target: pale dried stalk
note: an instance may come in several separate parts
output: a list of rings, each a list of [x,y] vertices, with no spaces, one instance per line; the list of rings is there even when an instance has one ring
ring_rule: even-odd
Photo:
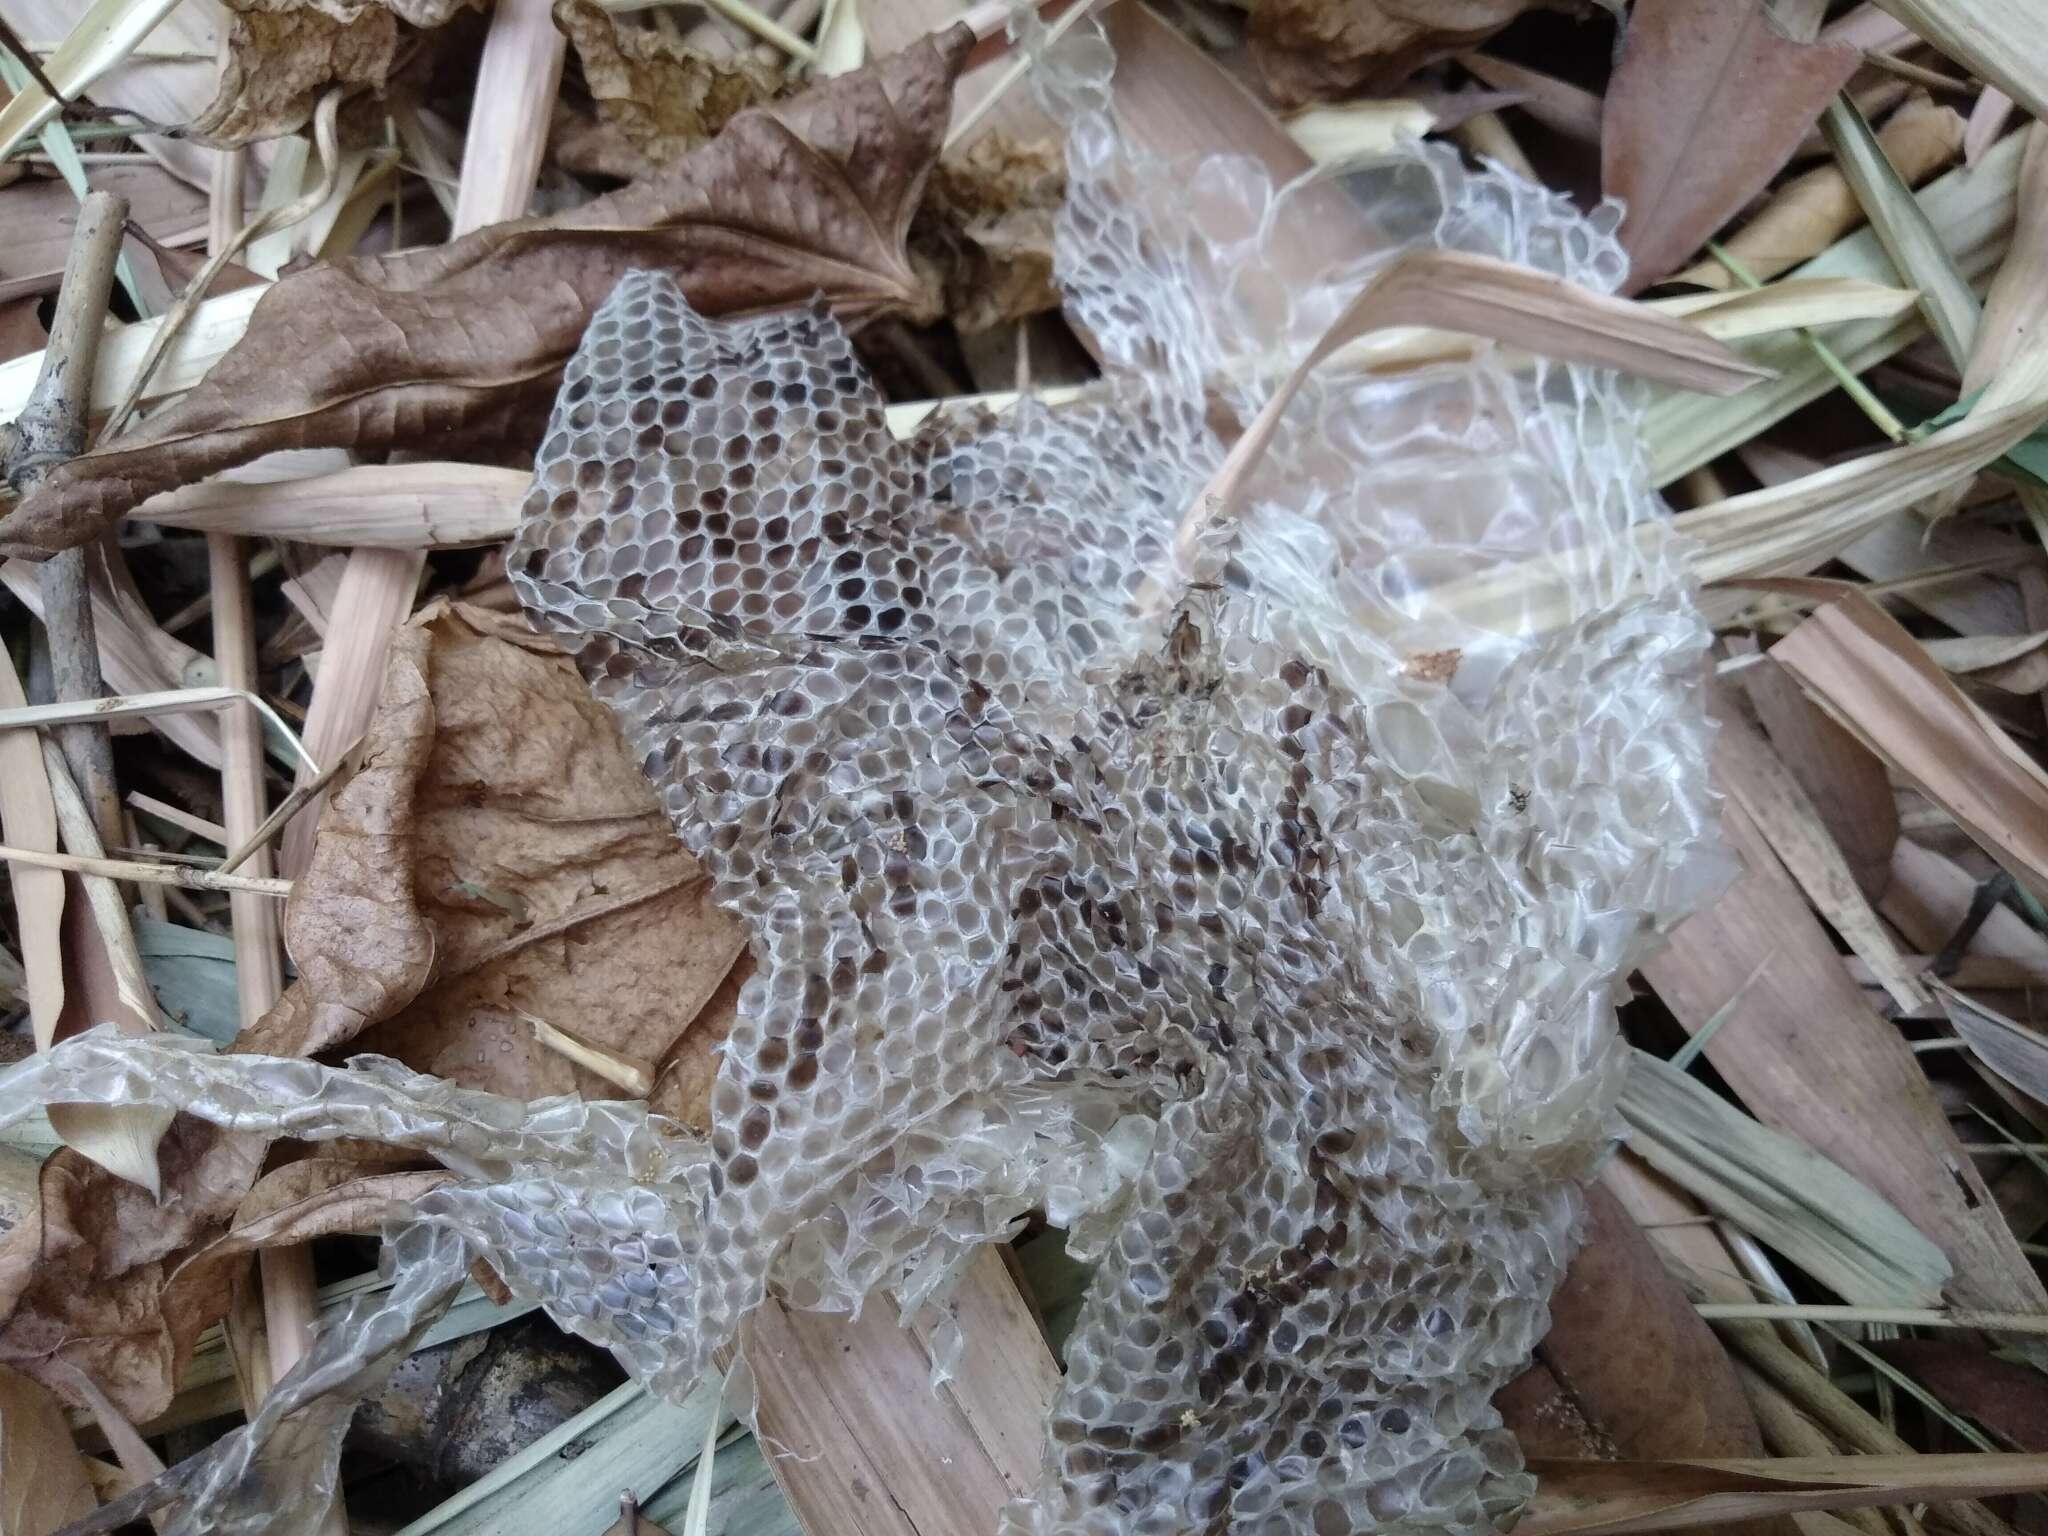
[[[564,62],[566,38],[554,25],[549,0],[502,0],[494,12],[479,67],[451,235],[455,238],[525,214],[536,182]],[[409,614],[425,557],[421,551],[357,548],[350,556],[305,725],[306,742],[316,756],[326,758],[362,735],[379,698],[392,630]],[[310,853],[318,817],[318,796],[287,828],[281,866],[289,873],[301,872]]]
[[[270,1387],[312,1348],[318,1317],[318,1290],[308,1246],[261,1250],[257,1259],[264,1327],[262,1346],[243,1350],[246,1372],[239,1376],[245,1416],[254,1414]],[[214,653],[221,684],[254,695],[259,684],[251,586],[243,541],[229,535],[209,534],[206,539],[213,610]],[[240,1023],[246,1029],[268,1012],[283,992],[281,915],[273,899],[251,890],[229,891]],[[221,718],[225,847],[249,839],[265,820],[265,753],[261,718],[252,708],[231,704]],[[285,226],[293,209],[263,213],[247,224],[241,222],[243,154],[227,150],[217,155],[212,193],[212,258],[187,293],[187,300],[203,298],[205,286],[227,261],[268,229]],[[332,183],[337,166],[334,118],[339,92],[329,92],[315,116],[325,181]],[[347,1536],[345,1505],[339,1490],[320,1527],[321,1536]],[[258,845],[249,852],[250,878],[270,879],[273,866],[268,846]]]

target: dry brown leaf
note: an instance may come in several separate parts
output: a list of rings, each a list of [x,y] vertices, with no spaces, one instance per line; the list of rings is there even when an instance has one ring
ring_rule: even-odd
[[[1763,1440],[1726,1353],[1643,1233],[1612,1194],[1596,1184],[1588,1189],[1585,1242],[1551,1301],[1552,1327],[1538,1348],[1534,1383],[1519,1382],[1506,1403],[1496,1398],[1528,1455],[1595,1455],[1605,1459],[1759,1455]],[[1586,1449],[1561,1451],[1575,1440]]]
[[[1929,1338],[1874,1341],[1867,1346],[1955,1411],[1973,1419],[2016,1450],[2035,1453],[2048,1452],[2048,1374],[2033,1366],[2000,1359],[1978,1345]]]
[[[632,157],[614,159],[609,168],[612,174],[647,175],[712,138],[740,111],[775,99],[787,90],[784,73],[745,54],[716,60],[655,30],[628,25],[590,0],[554,0],[553,15],[557,27],[570,39],[581,62],[586,83],[603,121],[615,129]]]
[[[226,50],[216,97],[186,128],[185,137],[207,144],[232,148],[304,128],[322,95],[337,87],[351,94],[382,91],[426,46],[422,33],[441,27],[462,10],[480,8],[483,0],[225,0]]]
[[[1818,610],[1769,652],[1831,713],[1900,774],[1948,812],[1965,831],[2038,897],[2048,898],[2048,774],[1952,681],[1902,626],[1865,595],[1853,591]]]
[[[0,1531],[7,1536],[44,1536],[93,1512],[99,1504],[61,1407],[44,1387],[15,1371],[0,1367]]]
[[[66,1147],[44,1163],[40,1183],[40,1222],[25,1222],[0,1240],[0,1359],[68,1396],[62,1364],[82,1369],[135,1422],[163,1413],[198,1334],[219,1316],[228,1299],[218,1284],[172,1284],[172,1276],[187,1257],[214,1238],[260,1169],[263,1143],[180,1116],[157,1148],[167,1199],[160,1205],[140,1187],[105,1172]]]
[[[490,226],[446,245],[387,257],[354,257],[286,275],[257,302],[244,336],[187,396],[111,443],[60,466],[0,524],[0,551],[40,556],[91,537],[146,497],[280,448],[347,446],[365,455],[429,446],[439,456],[531,448],[545,423],[561,370],[597,305],[630,268],[667,270],[698,309],[713,314],[756,311],[825,296],[845,319],[935,309],[903,243],[947,121],[952,80],[973,41],[962,26],[773,107],[741,112],[716,139],[655,176],[556,216]]]
[[[1727,250],[1755,277],[1765,281],[1819,254],[1865,221],[1862,206],[1839,168],[1830,162],[1805,173],[1777,189],[1756,215],[1725,242]],[[1962,146],[1966,123],[1953,109],[1921,96],[1906,103],[1885,122],[1877,137],[1888,158],[1906,184],[1917,188],[1956,160]],[[1730,289],[1737,281],[1719,261],[1710,258],[1673,275],[1669,281],[1719,289]]]
[[[1358,93],[1379,94],[1398,86],[1422,67],[1482,43],[1523,12],[1546,0],[1255,0],[1246,23],[1249,53],[1269,94],[1284,107]]]
[[[295,884],[285,914],[285,941],[300,977],[271,1011],[244,1033],[243,1049],[274,1055],[310,1055],[340,1044],[412,1000],[432,977],[435,960],[434,931],[417,907],[408,871],[408,851],[413,840],[414,788],[434,746],[434,707],[427,688],[423,633],[408,628],[394,637],[379,708],[363,744],[361,767],[323,808],[310,864]]]
[[[302,977],[249,1037],[251,1047],[301,1055],[351,1042],[461,1083],[529,1098],[577,1090],[609,1098],[619,1091],[537,1040],[531,1020],[655,1073],[724,983],[746,943],[740,925],[711,902],[710,881],[680,844],[614,722],[566,658],[514,616],[437,604],[396,635],[382,703],[372,729],[372,763],[336,796],[321,820],[312,867],[297,884],[288,915],[288,939]]]
[[[1063,197],[1065,181],[1062,149],[1056,142],[1023,143],[991,131],[936,166],[910,235],[914,254],[933,268],[950,316],[963,332],[974,333],[1059,307],[1063,298],[1053,278],[1052,247],[1054,221]]]
[[[1606,94],[1602,133],[1602,189],[1628,205],[1620,237],[1632,261],[1627,291],[1635,291],[1671,273],[1765,186],[1785,165],[1827,102],[1862,64],[1862,51],[1848,46],[1794,43],[1773,28],[1761,0],[1637,0],[1625,32],[1622,53]]]

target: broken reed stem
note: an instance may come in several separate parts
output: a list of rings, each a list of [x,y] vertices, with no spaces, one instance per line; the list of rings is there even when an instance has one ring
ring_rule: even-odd
[[[84,449],[92,387],[127,210],[125,198],[95,191],[81,205],[40,373],[28,401],[14,424],[7,476],[17,492],[34,488],[53,467]],[[39,574],[55,696],[61,701],[96,699],[105,692],[89,592],[87,546],[64,550],[45,563]],[[103,845],[118,844],[122,836],[120,801],[107,726],[96,723],[68,726],[58,734],[67,762],[89,806]]]
[[[310,1351],[318,1322],[318,1288],[307,1244],[260,1251],[258,1269],[265,1340],[262,1350],[252,1350],[243,1411],[252,1416],[273,1384]],[[274,869],[266,841],[251,841],[265,824],[265,752],[262,721],[254,707],[237,703],[221,712],[224,845],[245,844],[251,879],[269,879]],[[259,683],[251,585],[244,543],[230,534],[206,535],[215,653],[220,683],[254,696]],[[280,912],[271,899],[249,890],[230,890],[230,918],[240,1023],[246,1030],[274,1006],[283,990]],[[237,150],[216,153],[210,201],[208,278],[254,237],[262,220],[242,223],[244,155]],[[320,118],[328,130],[323,142],[323,185],[332,182],[338,163],[332,132],[336,92],[321,103]],[[320,1536],[348,1536],[345,1508],[339,1489],[319,1528]],[[196,281],[187,298],[203,297],[203,287]]]
[[[1754,1370],[1850,1452],[1869,1455],[1911,1455],[1916,1450],[1834,1384],[1827,1374],[1815,1368],[1786,1345],[1767,1322],[1724,1322],[1716,1329]],[[1970,1500],[1941,1505],[1943,1519],[1952,1529],[1968,1536],[2011,1536],[2010,1528],[1982,1505]]]
[[[290,896],[293,882],[284,879],[241,876],[182,864],[162,864],[133,860],[78,856],[0,845],[0,860],[34,866],[104,876],[119,880],[228,892],[248,892],[281,899]]]
[[[206,540],[214,604],[213,649],[222,685],[253,692],[258,684],[252,600],[242,541],[230,535],[210,534]],[[235,850],[252,839],[266,820],[265,753],[261,719],[247,705],[233,705],[220,714],[223,761],[223,825],[227,847]],[[279,914],[271,901],[248,892],[231,893],[230,911],[241,1022],[247,1028],[274,1005],[283,990]],[[274,874],[268,846],[258,842],[245,855],[248,876],[264,880]]]

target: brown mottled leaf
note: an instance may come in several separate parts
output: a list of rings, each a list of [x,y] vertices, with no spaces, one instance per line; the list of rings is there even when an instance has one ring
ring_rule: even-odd
[[[463,1084],[530,1098],[582,1089],[595,1098],[620,1091],[538,1041],[533,1020],[657,1075],[731,972],[746,943],[740,925],[711,902],[710,881],[681,845],[611,717],[567,659],[513,616],[436,604],[398,634],[372,740],[403,744],[405,770],[357,775],[323,815],[311,868],[294,892],[288,931],[302,977],[253,1035],[269,1049],[296,1055],[352,1042]],[[383,890],[384,928],[372,929],[362,890]],[[335,965],[310,965],[300,950],[316,938]]]
[[[7,1536],[43,1536],[94,1511],[98,1501],[60,1405],[46,1389],[16,1371],[0,1368],[0,1531]]]
[[[632,154],[623,174],[647,174],[712,138],[740,111],[775,99],[788,89],[782,72],[747,55],[715,59],[653,29],[633,26],[590,0],[553,0],[553,21],[574,45],[587,86],[603,121],[615,129]]]
[[[222,0],[226,50],[216,97],[184,130],[187,138],[222,147],[234,147],[296,131],[305,125],[323,94],[338,87],[351,94],[380,92],[425,50],[423,32],[443,26],[461,10],[481,7],[483,0]]]
[[[1423,67],[1481,44],[1518,15],[1545,0],[1255,0],[1247,20],[1246,38],[1252,60],[1267,91],[1284,107],[1350,95],[1385,93]]]
[[[0,552],[41,556],[91,537],[146,497],[277,449],[344,446],[366,455],[419,447],[443,457],[532,446],[543,426],[563,367],[597,305],[628,269],[668,271],[698,309],[715,315],[760,310],[825,296],[844,318],[935,309],[904,250],[905,235],[946,126],[953,79],[973,41],[959,26],[782,104],[742,112],[712,141],[652,177],[558,215],[494,225],[440,247],[325,263],[285,276],[256,303],[246,334],[187,396],[114,441],[59,467],[0,524]]]
[[[1862,63],[1862,51],[1850,46],[1795,43],[1774,29],[1762,0],[1637,0],[1625,32],[1621,58],[1608,87],[1602,130],[1602,188],[1628,205],[1620,236],[1631,258],[1630,292],[1660,279],[1689,258],[1783,168],[1825,105]]]
[[[274,1008],[244,1033],[243,1049],[275,1055],[310,1055],[346,1041],[412,1000],[433,976],[435,933],[416,903],[406,864],[414,835],[414,787],[435,747],[435,715],[426,677],[427,637],[415,628],[394,635],[380,703],[364,741],[360,768],[323,808],[309,866],[294,887],[285,912],[285,940],[300,977]]]
[[[962,332],[974,333],[1059,307],[1063,299],[1052,275],[1053,224],[1063,197],[1065,181],[1062,148],[1057,142],[1020,142],[996,131],[978,136],[963,152],[938,163],[911,231],[912,250],[921,262],[930,262],[944,293],[946,310]]]

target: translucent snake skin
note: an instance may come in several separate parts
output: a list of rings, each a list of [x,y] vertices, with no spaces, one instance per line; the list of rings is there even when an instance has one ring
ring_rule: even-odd
[[[1157,189],[1207,180],[1253,211],[1272,195],[1244,165],[1146,166],[1118,138],[1099,42],[1043,71],[1071,148],[1058,260],[1071,308],[1103,355],[1109,382],[1080,407],[1018,409],[899,443],[847,337],[823,310],[720,323],[698,316],[664,275],[629,275],[596,318],[567,374],[507,568],[533,620],[572,648],[727,904],[752,925],[757,962],[714,1089],[707,1229],[678,1347],[700,1367],[771,1288],[799,1307],[848,1308],[876,1287],[903,1287],[1043,1208],[1098,1265],[1049,1423],[1042,1492],[1005,1517],[1026,1532],[1490,1530],[1530,1488],[1489,1396],[1529,1358],[1572,1243],[1577,1181],[1596,1165],[1617,1066],[1609,984],[1695,883],[1706,799],[1693,671],[1704,638],[1674,580],[1649,567],[1580,581],[1573,621],[1538,638],[1464,631],[1430,614],[1429,571],[1583,548],[1650,510],[1628,436],[1634,412],[1608,378],[1483,360],[1400,379],[1326,382],[1293,409],[1244,516],[1177,560],[1173,533],[1223,451],[1207,420],[1213,393],[1255,407],[1229,328],[1290,344],[1368,265],[1295,295],[1232,294],[1261,270],[1257,249],[1220,253],[1173,219]],[[1436,152],[1410,158],[1390,179],[1435,193],[1438,237],[1612,285],[1619,258],[1601,230],[1530,187],[1466,173]]]
[[[764,1296],[840,1311],[885,1288],[910,1305],[939,1298],[967,1255],[1042,1211],[1096,1267],[1047,1424],[1042,1485],[1001,1517],[1012,1534],[1494,1531],[1532,1487],[1489,1399],[1530,1357],[1575,1237],[1578,1183],[1599,1165],[1622,1065],[1612,988],[1718,875],[1697,678],[1706,638],[1644,479],[1634,396],[1609,374],[1476,351],[1391,375],[1331,364],[1293,401],[1237,515],[1175,540],[1225,451],[1216,420],[1246,421],[1345,301],[1404,242],[1476,250],[1611,290],[1623,270],[1609,209],[1587,218],[1539,188],[1424,147],[1347,178],[1277,191],[1250,161],[1163,165],[1127,145],[1110,106],[1107,45],[1084,28],[1035,71],[1042,100],[1070,137],[1057,270],[1106,376],[1079,404],[945,423],[899,443],[847,337],[823,310],[716,323],[694,314],[665,276],[633,274],[601,309],[568,371],[507,567],[532,619],[576,654],[727,904],[751,925],[757,965],[720,1064],[708,1147],[634,1104],[504,1100],[360,1056],[341,1069],[93,1031],[0,1077],[0,1125],[46,1102],[164,1103],[236,1128],[316,1140],[358,1135],[429,1151],[461,1176],[393,1218],[391,1297],[322,1339],[257,1421],[90,1522],[93,1530],[168,1504],[175,1536],[311,1533],[333,1492],[345,1403],[405,1350],[477,1255],[668,1398],[688,1394]],[[1372,240],[1306,275],[1282,235],[1300,198],[1369,211]],[[1551,584],[1540,614],[1497,599],[1536,565]],[[1494,594],[1484,623],[1446,596],[1478,583]]]

